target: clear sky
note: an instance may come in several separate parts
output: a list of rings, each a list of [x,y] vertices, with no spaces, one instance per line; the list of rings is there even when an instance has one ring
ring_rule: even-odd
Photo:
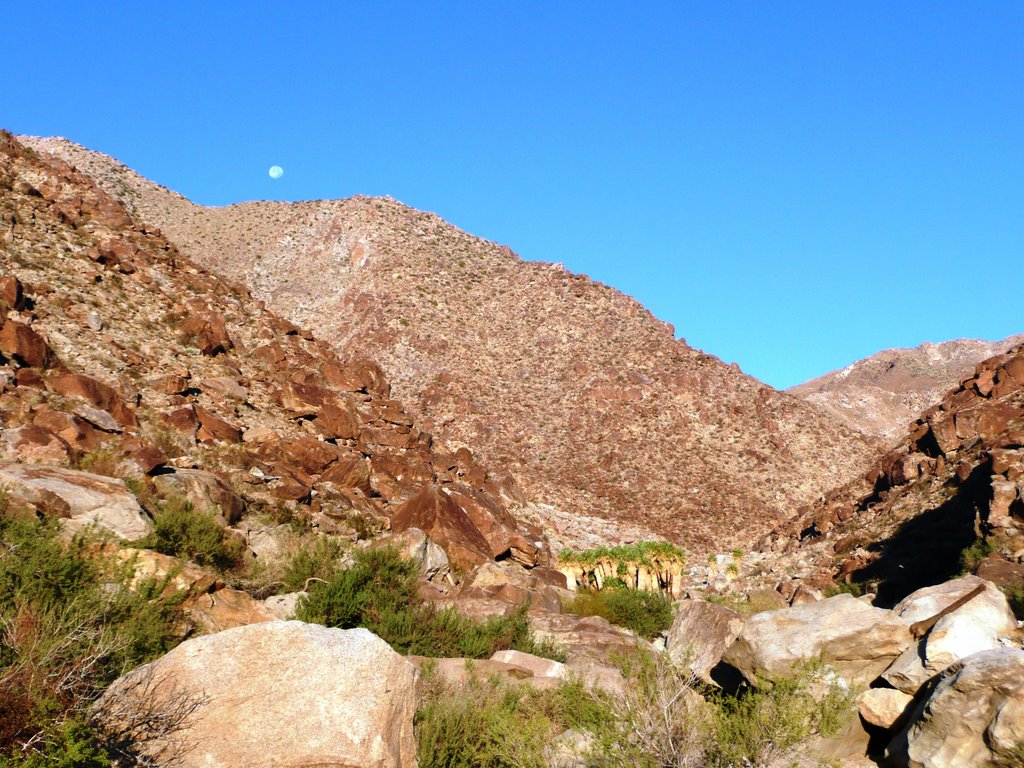
[[[4,6],[4,75],[0,98],[0,124],[17,133],[64,136],[117,157],[144,175],[207,205],[254,199],[301,199],[387,194],[536,260],[557,261],[638,298],[687,341],[778,387],[789,386],[885,348],[962,337],[998,338],[1024,330],[1024,2],[798,2],[330,2],[318,3],[132,2],[100,4],[17,0]],[[277,181],[266,173],[276,163],[286,171]]]

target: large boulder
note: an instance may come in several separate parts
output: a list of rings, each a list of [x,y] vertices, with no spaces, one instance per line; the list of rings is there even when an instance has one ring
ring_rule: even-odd
[[[145,713],[155,720],[179,712],[184,716],[173,734],[141,744],[141,750],[159,764],[190,768],[279,768],[283,766],[330,766],[340,768],[412,768],[415,764],[413,720],[416,704],[414,667],[366,629],[339,630],[295,621],[272,621],[236,628],[186,641],[158,660],[117,680],[96,704],[96,713],[111,730],[124,730],[131,714]]]
[[[405,503],[401,505],[391,518],[392,529],[396,534],[412,528],[418,528],[444,549],[451,563],[455,566],[468,571],[475,566],[492,559],[491,548],[487,540],[464,510],[442,489],[435,485],[427,485]]]
[[[909,626],[891,611],[876,608],[848,594],[842,594],[826,600],[758,614],[748,619],[737,639],[723,656],[723,660],[740,671],[747,680],[756,685],[761,680],[790,674],[814,659],[821,658],[849,682],[856,685],[866,685],[876,678],[913,642]]]
[[[1019,765],[1021,746],[1024,742],[1024,649],[1000,648],[971,655],[949,668],[941,677],[930,693],[922,698],[908,719],[908,724],[892,741],[886,751],[887,760],[901,768],[970,768],[994,764]]]
[[[926,682],[959,660],[975,653],[1000,647],[1000,639],[1012,636],[1016,631],[1017,623],[1004,594],[992,583],[974,576],[965,577],[917,590],[898,604],[892,611],[907,623],[913,625],[922,639],[907,649],[882,675],[885,680],[898,689],[912,695]],[[954,608],[956,602],[966,600],[962,605]],[[927,626],[938,616],[932,627]]]
[[[742,630],[745,622],[740,615],[723,606],[701,600],[685,600],[680,604],[667,638],[667,650],[674,660],[683,664],[699,677],[707,682],[711,682],[710,672],[721,660],[723,655]]]
[[[63,519],[65,530],[78,532],[92,526],[108,531],[125,540],[138,540],[152,531],[152,522],[122,480],[69,469],[21,464],[0,465],[0,486],[6,486],[16,499],[32,505],[46,515]]]

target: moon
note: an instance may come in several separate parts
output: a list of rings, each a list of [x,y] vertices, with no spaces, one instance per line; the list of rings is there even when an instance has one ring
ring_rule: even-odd
[[[268,175],[273,179],[278,179],[282,177],[284,173],[284,170],[281,166],[275,165],[269,168]]]

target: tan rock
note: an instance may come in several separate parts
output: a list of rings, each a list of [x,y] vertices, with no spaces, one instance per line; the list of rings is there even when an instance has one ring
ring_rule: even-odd
[[[946,670],[932,691],[921,699],[909,716],[908,723],[886,748],[886,758],[898,768],[982,768],[1002,759],[1010,760],[1005,765],[1014,765],[1012,751],[1024,741],[1024,649],[1000,648],[971,655]]]
[[[667,650],[673,659],[684,664],[706,682],[712,682],[709,673],[721,660],[723,655],[742,630],[745,621],[740,615],[723,606],[700,600],[685,600],[680,603],[667,637]]]
[[[134,540],[141,538],[152,530],[152,522],[122,480],[61,468],[15,464],[0,465],[0,485],[5,485],[17,496],[34,505],[49,516],[64,518],[64,529],[76,532],[94,526],[111,532],[119,538]]]
[[[210,472],[194,469],[177,469],[173,472],[155,476],[153,482],[159,492],[166,496],[176,495],[182,497],[192,504],[193,509],[199,512],[208,512],[218,517],[223,525],[232,524],[240,519],[245,507],[243,500],[218,476]]]
[[[752,683],[757,684],[760,678],[789,674],[805,663],[820,656],[852,685],[868,684],[913,642],[909,627],[893,612],[873,607],[846,593],[821,601],[758,614],[748,619],[736,641],[726,651],[723,660],[737,669]]]
[[[884,688],[874,688],[863,691],[858,697],[856,701],[859,713],[864,720],[872,725],[887,729],[891,728],[903,714],[907,707],[914,700],[912,696],[896,689]]]
[[[117,680],[98,702],[96,710],[101,720],[117,724],[116,707],[134,704],[158,712],[168,712],[181,697],[192,697],[197,707],[171,745],[142,744],[143,752],[164,746],[180,768],[279,768],[283,766],[344,766],[348,768],[412,768],[416,765],[413,720],[416,704],[414,667],[366,629],[340,630],[293,621],[270,621],[231,629],[187,641],[156,661]]]
[[[894,607],[893,612],[907,623],[919,622],[935,616],[979,586],[984,590],[956,610],[938,620],[923,639],[907,649],[881,676],[892,685],[909,694],[915,694],[923,684],[957,661],[978,652],[1000,647],[1000,639],[1015,634],[1017,623],[1005,596],[995,585],[975,576],[966,576],[942,584],[917,590]]]
[[[535,678],[547,678],[562,679],[568,677],[568,669],[563,663],[515,650],[496,651],[490,659],[525,671]]]

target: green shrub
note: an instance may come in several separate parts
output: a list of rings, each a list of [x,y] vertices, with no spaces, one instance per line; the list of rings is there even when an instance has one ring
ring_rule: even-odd
[[[106,557],[101,544],[80,537],[68,542],[60,538],[55,521],[17,518],[2,510],[0,514],[0,657],[0,765],[98,766],[108,764],[85,715],[88,703],[120,674],[167,651],[177,642],[178,611],[175,603],[159,599],[164,584],[151,581],[134,585],[131,568]]]
[[[514,649],[554,658],[560,654],[550,645],[536,642],[529,630],[525,606],[509,616],[477,621],[464,616],[453,608],[437,610],[419,600],[416,565],[401,558],[394,549],[358,550],[353,567],[337,573],[325,583],[313,583],[309,593],[300,600],[295,614],[299,620],[343,628],[365,627],[384,639],[399,653],[441,657],[487,658],[498,650]]]
[[[578,615],[594,615],[603,617],[613,624],[627,628],[648,639],[652,638],[661,632],[668,630],[673,620],[672,601],[668,596],[661,593],[630,589],[614,585],[607,585],[604,590],[582,590],[563,608],[566,612]]]
[[[539,691],[493,678],[487,682],[473,681],[458,687],[439,681],[428,668],[424,670],[420,685],[422,705],[415,718],[419,768],[546,768],[550,764],[546,750],[555,736],[569,728],[592,734],[599,745],[612,742],[615,719],[608,698],[588,692],[579,682],[567,682],[552,690]]]
[[[992,553],[993,547],[988,539],[979,538],[972,544],[961,551],[960,558],[961,575],[970,574],[975,572],[988,555]]]
[[[303,544],[284,564],[282,574],[283,590],[288,592],[304,591],[310,579],[331,580],[341,568],[339,562],[344,550],[340,542],[332,538],[320,536],[311,544]]]
[[[1024,620],[1024,584],[1020,583],[1016,583],[1002,587],[1003,591],[1007,598],[1011,609],[1018,620]]]
[[[157,505],[153,513],[154,531],[139,542],[139,546],[184,559],[190,560],[198,565],[210,567],[223,572],[239,565],[244,544],[220,525],[212,515],[194,510],[190,502],[177,498],[172,498]]]
[[[824,595],[826,598],[836,596],[840,594],[849,594],[855,597],[861,597],[865,592],[865,585],[860,582],[853,581],[849,582],[836,582],[829,586],[825,591]]]
[[[828,736],[834,735],[852,712],[854,695],[837,682],[826,680],[821,663],[809,665],[794,676],[774,679],[765,687],[745,690],[735,697],[719,695],[716,701],[717,708],[713,739],[708,750],[712,764],[717,766],[762,765],[784,756],[797,745],[817,734]]]

